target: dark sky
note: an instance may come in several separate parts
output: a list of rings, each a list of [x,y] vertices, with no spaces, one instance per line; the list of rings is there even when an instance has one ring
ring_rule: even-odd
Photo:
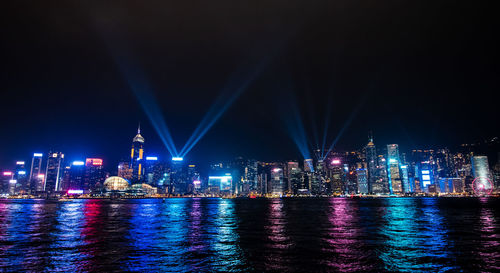
[[[315,146],[315,130],[321,141],[325,117],[329,112],[328,144],[332,142],[355,109],[359,110],[336,145],[337,149],[356,149],[365,145],[367,130],[373,130],[377,144],[399,143],[402,148],[448,146],[485,139],[500,134],[498,100],[495,96],[499,89],[498,18],[496,10],[481,1],[295,1],[291,0],[233,1],[10,1],[2,5],[1,32],[1,86],[0,115],[1,119],[0,166],[5,167],[20,159],[27,160],[34,151],[62,150],[71,160],[94,156],[101,157],[113,164],[127,156],[138,122],[142,124],[147,151],[166,158],[167,152],[129,85],[137,77],[145,83],[141,91],[154,95],[179,150],[219,94],[238,88],[257,69],[259,74],[188,155],[190,161],[201,162],[243,156],[266,160],[300,158],[300,153],[291,138],[287,123],[293,122],[292,105],[297,105],[309,141]],[[130,73],[124,73],[123,66],[127,66]]]

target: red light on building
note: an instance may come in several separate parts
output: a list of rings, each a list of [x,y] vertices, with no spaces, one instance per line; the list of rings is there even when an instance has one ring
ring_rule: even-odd
[[[86,161],[86,166],[91,166],[89,165],[96,166],[102,166],[103,162],[103,160],[98,158],[87,158]]]

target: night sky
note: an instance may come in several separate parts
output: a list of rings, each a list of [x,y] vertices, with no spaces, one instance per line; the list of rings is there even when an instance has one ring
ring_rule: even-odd
[[[305,134],[312,147],[322,142],[325,117],[329,116],[327,146],[331,143],[351,115],[352,119],[335,147],[341,150],[360,149],[367,141],[367,131],[373,130],[376,144],[399,143],[403,149],[446,146],[452,148],[461,143],[472,142],[500,135],[498,99],[494,96],[499,91],[498,16],[495,9],[474,1],[293,1],[289,0],[229,1],[10,1],[2,5],[1,32],[1,85],[0,116],[1,120],[0,167],[12,166],[16,160],[29,160],[33,152],[54,149],[65,152],[70,160],[101,156],[111,165],[128,156],[132,139],[140,122],[146,142],[146,153],[166,158],[168,154],[138,100],[143,92],[154,95],[179,151],[217,97],[225,98],[247,81],[249,85],[187,156],[190,161],[201,163],[241,156],[265,160],[301,159],[301,155],[290,135],[288,124],[295,122],[292,115],[294,104],[304,124]],[[138,79],[142,84],[138,96],[129,85]]]

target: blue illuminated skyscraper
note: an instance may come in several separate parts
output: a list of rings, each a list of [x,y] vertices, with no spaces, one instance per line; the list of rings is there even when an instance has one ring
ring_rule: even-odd
[[[387,161],[388,173],[389,185],[389,189],[391,194],[399,194],[403,193],[403,189],[402,184],[400,172],[400,166],[399,149],[397,144],[388,144],[387,147],[387,154],[388,156]]]

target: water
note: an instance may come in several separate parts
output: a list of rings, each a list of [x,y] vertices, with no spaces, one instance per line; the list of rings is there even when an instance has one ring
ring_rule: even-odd
[[[232,271],[253,272],[267,271],[282,272],[288,271],[303,272],[319,271],[340,272],[368,271],[373,272],[492,272],[500,270],[500,199],[460,198],[391,198],[369,199],[333,198],[313,199],[180,199],[165,200],[143,199],[120,201],[98,200],[76,200],[65,202],[38,200],[0,200],[0,271],[49,272],[57,271],[72,272],[104,272],[127,271],[168,272]]]

